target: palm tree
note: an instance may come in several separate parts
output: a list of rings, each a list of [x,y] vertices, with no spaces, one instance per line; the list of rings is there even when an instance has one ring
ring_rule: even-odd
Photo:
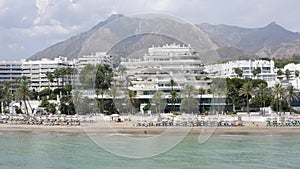
[[[25,106],[26,114],[30,113],[28,111],[28,107],[26,102],[30,97],[31,93],[29,89],[29,83],[27,77],[23,76],[20,80],[17,87],[16,93],[18,98],[21,99]]]
[[[135,107],[135,102],[134,98],[136,97],[136,91],[130,90],[129,89],[128,94],[130,100],[131,106],[131,114],[133,114],[133,107]]]
[[[5,81],[5,83],[4,81],[1,89],[2,93],[2,99],[4,112],[8,112],[8,107],[10,103],[12,100],[11,86],[12,82],[10,81]]]
[[[212,96],[213,108],[213,113],[215,113],[215,94],[216,94],[218,89],[215,83],[213,83],[209,85],[209,93],[212,94],[213,98]]]
[[[233,112],[236,112],[236,108],[235,110],[237,98],[238,94],[237,95],[238,91],[237,88],[232,84],[230,85],[228,85],[227,88],[227,97],[231,99],[233,108]]]
[[[96,92],[100,92],[101,96],[101,113],[103,113],[103,103],[104,99],[103,97],[105,92],[107,92],[111,85],[112,79],[112,70],[109,65],[97,65],[97,69],[95,83],[95,90]]]
[[[71,85],[71,82],[73,82],[73,78],[75,74],[76,76],[77,72],[77,69],[72,67],[67,67],[66,69],[66,73],[67,77],[68,85]]]
[[[289,85],[286,90],[286,99],[290,107],[291,107],[291,102],[294,100],[298,100],[300,99],[299,92],[297,89],[295,89],[293,85]]]
[[[257,75],[261,73],[261,68],[259,67],[255,68],[257,69],[252,70],[252,75],[253,73],[254,79],[255,79]]]
[[[155,105],[156,110],[155,110],[158,114],[160,117],[161,112],[164,110],[166,105],[164,92],[160,91],[159,91],[155,92],[155,93],[152,98],[152,100]]]
[[[236,68],[235,70],[234,68],[234,72],[239,76],[237,77],[242,77],[243,73],[243,70],[239,68]]]
[[[204,111],[204,102],[202,101],[202,97],[204,93],[205,95],[206,91],[204,88],[199,88],[198,91],[200,95],[200,99],[199,103],[201,104],[201,100],[202,102],[202,111]]]
[[[248,82],[246,83],[245,83],[239,91],[239,95],[242,96],[246,96],[247,112],[249,115],[249,95],[250,97],[252,96],[254,92],[253,89],[254,89],[252,83]]]
[[[297,89],[299,89],[298,83],[299,77],[299,70],[295,70],[295,76],[297,80]]]
[[[290,78],[290,73],[289,69],[286,69],[285,74],[287,80],[291,79]]]
[[[54,77],[52,73],[53,72],[47,71],[46,74],[46,76],[48,80],[48,87],[50,88],[51,83],[54,81]]]
[[[174,89],[174,86],[177,85],[177,84],[174,79],[171,79],[169,83],[169,84],[171,87],[171,91],[175,90]]]
[[[65,76],[67,75],[67,71],[66,68],[62,67],[64,68],[60,68],[59,70],[60,74],[59,72],[60,76],[61,80],[62,78],[62,89],[64,87],[65,83]]]
[[[60,76],[61,73],[59,69],[55,69],[55,71],[53,73],[53,78],[55,78],[57,83],[57,88],[59,88],[59,84]]]
[[[282,80],[282,77],[281,77],[283,74],[282,70],[280,68],[277,72],[277,78],[280,80]]]
[[[280,107],[282,107],[280,105],[281,101],[284,96],[285,92],[285,90],[282,86],[281,84],[276,84],[273,88],[273,92],[274,96],[278,103],[277,106],[278,106],[277,111],[280,111]]]
[[[177,91],[176,90],[172,90],[170,93],[172,101],[173,107],[173,112],[175,112],[176,108],[175,103],[176,105],[176,101],[178,98]]]
[[[124,74],[126,71],[127,70],[125,66],[120,65],[117,70],[120,74],[120,79],[122,82],[124,75]]]
[[[265,83],[261,83],[259,84],[258,85],[256,91],[257,94],[259,98],[262,105],[260,106],[265,107],[267,99],[268,89],[266,84]]]
[[[196,102],[194,101],[193,101],[194,95],[197,94],[197,90],[196,89],[193,85],[187,84],[184,86],[184,88],[183,92],[187,100],[186,100],[188,104],[188,113],[191,113],[191,107],[190,103],[191,101]],[[197,106],[198,108],[199,110],[199,106]]]
[[[174,86],[177,85],[177,84],[174,79],[171,79],[169,83],[170,87],[171,85],[171,89],[170,93],[172,101],[173,106],[173,110],[175,113],[175,103],[178,97],[177,93],[178,92],[174,90]]]

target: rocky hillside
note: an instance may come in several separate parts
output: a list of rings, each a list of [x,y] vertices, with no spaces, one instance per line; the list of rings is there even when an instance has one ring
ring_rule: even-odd
[[[246,57],[265,57],[269,58],[286,57],[291,57],[295,54],[300,54],[299,48],[297,45],[300,38],[300,34],[286,30],[286,29],[274,22],[264,27],[260,28],[251,29],[234,26],[222,25],[215,25],[203,24],[197,25],[206,31],[214,42],[222,49],[223,48],[230,50],[233,55],[242,55]],[[241,52],[234,52],[237,48]],[[244,55],[242,54],[244,51]]]
[[[29,58],[33,60],[43,58],[54,58],[58,56],[65,56],[69,58],[76,58],[83,55],[93,53],[100,51],[108,51],[111,55],[115,56],[115,60],[119,61],[120,57],[140,57],[146,52],[147,48],[153,45],[162,45],[168,43],[174,43],[185,44],[185,37],[189,36],[187,40],[193,44],[200,44],[197,50],[201,50],[209,48],[216,50],[221,60],[253,58],[259,57],[276,58],[288,58],[300,53],[300,34],[289,31],[274,22],[264,27],[252,29],[234,26],[202,24],[197,25],[202,35],[202,38],[197,36],[194,29],[183,23],[175,22],[166,18],[160,20],[140,18],[131,18],[120,15],[113,15],[106,20],[98,24],[86,32],[85,32],[49,47],[44,50],[37,53]],[[207,38],[209,41],[209,46],[203,45],[203,37]],[[176,35],[176,39],[166,35],[171,32],[172,35]],[[160,30],[156,33],[151,33],[152,30]],[[121,18],[123,19],[118,22],[113,22]],[[150,33],[139,33],[149,31]]]

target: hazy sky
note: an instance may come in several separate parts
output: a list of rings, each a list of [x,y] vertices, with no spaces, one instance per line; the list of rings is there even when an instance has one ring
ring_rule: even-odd
[[[290,30],[300,32],[300,0],[202,0],[0,0],[0,60],[15,60],[28,57],[35,53],[60,41],[87,30],[112,14],[119,13],[129,15],[146,12],[161,12],[177,16],[193,23],[202,23],[238,25],[244,27],[262,27],[274,21],[286,28]]]

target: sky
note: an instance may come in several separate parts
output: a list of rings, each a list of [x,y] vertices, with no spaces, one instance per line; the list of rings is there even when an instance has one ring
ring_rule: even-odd
[[[60,41],[65,40],[79,33],[86,31],[98,23],[104,20],[112,14],[123,14],[128,16],[146,12],[159,12],[176,16],[193,23],[225,24],[251,28],[263,27],[274,21],[289,30],[296,32],[300,32],[300,12],[299,8],[300,4],[300,0],[203,0],[0,0],[0,60],[16,60],[28,58],[35,53],[44,49]]]

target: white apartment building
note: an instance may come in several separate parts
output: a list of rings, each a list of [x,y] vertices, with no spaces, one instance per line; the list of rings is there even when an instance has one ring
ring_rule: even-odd
[[[83,68],[89,64],[93,65],[102,64],[106,64],[111,66],[112,67],[113,67],[112,62],[113,61],[112,56],[109,55],[105,52],[95,52],[97,53],[86,55],[85,55],[76,59],[75,60],[75,68],[77,69],[78,73],[75,77],[74,79],[74,83],[76,86],[80,86],[81,84],[79,78],[80,73]]]
[[[247,79],[245,78],[260,79],[265,80],[267,81],[269,86],[273,86],[274,85],[276,80],[277,74],[274,70],[275,69],[273,60],[238,60],[234,61],[229,61],[224,63],[218,64],[206,65],[205,67],[205,71],[210,74],[211,77],[232,78],[240,78]],[[257,68],[261,68],[261,73],[257,74],[255,78],[252,72],[252,71]],[[237,68],[241,69],[243,71],[242,76],[243,77],[239,77],[235,72],[235,69],[237,69]]]
[[[55,58],[52,60],[44,58],[40,60],[25,60],[22,64],[22,75],[28,77],[31,83],[30,84],[30,88],[31,90],[40,91],[45,88],[49,87],[49,81],[47,78],[46,74],[48,71],[53,73],[56,69],[63,68],[71,67],[75,64],[74,63],[73,61],[68,61],[66,57],[61,57]],[[55,82],[50,84],[51,88],[55,88],[57,87],[57,83]]]
[[[173,79],[177,84],[172,88],[178,92],[179,98],[183,98],[182,91],[187,83],[188,84],[193,85],[196,89],[203,88],[207,89],[211,80],[203,80],[206,76],[203,72],[204,68],[203,64],[196,52],[189,46],[182,46],[173,44],[171,45],[167,45],[156,47],[152,47],[148,49],[148,53],[144,55],[142,59],[122,59],[120,64],[127,68],[126,73],[130,80],[132,85],[128,87],[129,90],[136,91],[136,96],[141,102],[141,108],[146,105],[153,96],[156,91],[164,91],[166,99],[170,98],[170,90],[171,92],[170,80]],[[177,110],[179,109],[180,102],[176,102]],[[205,96],[202,96],[203,98],[208,97],[212,98],[209,94]],[[171,106],[170,101],[167,105]]]
[[[76,68],[77,68],[79,72],[87,65],[90,64],[94,65],[99,64],[106,64],[111,66],[112,68],[112,56],[106,54],[108,53],[105,52],[95,52],[97,53],[86,55],[85,55],[76,59]]]
[[[19,78],[22,76],[22,61],[0,61],[0,87],[2,86],[3,82],[7,81],[11,81],[14,82]],[[12,88],[12,92],[14,90],[13,86]]]
[[[283,69],[279,69],[276,71],[281,70],[283,74],[281,77],[283,79],[280,83],[284,86],[282,87],[287,87],[288,85],[292,85],[297,89],[299,90],[300,88],[300,83],[299,76],[297,77],[295,72],[298,71],[300,72],[300,64],[291,63],[286,65],[285,65]],[[289,78],[288,80],[285,74],[288,69],[290,73]]]

